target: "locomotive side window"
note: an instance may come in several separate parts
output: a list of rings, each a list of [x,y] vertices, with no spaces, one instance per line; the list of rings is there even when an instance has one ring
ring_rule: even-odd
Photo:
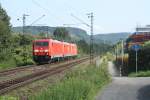
[[[35,42],[35,45],[38,46],[48,46],[48,42]]]

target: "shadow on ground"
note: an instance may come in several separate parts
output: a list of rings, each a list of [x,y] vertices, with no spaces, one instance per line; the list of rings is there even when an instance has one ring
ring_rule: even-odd
[[[146,85],[148,86],[145,86],[139,89],[138,92],[137,100],[150,100],[150,85]]]

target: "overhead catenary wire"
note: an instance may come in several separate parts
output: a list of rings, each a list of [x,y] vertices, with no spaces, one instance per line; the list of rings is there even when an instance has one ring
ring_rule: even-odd
[[[82,23],[80,19],[75,16],[74,13],[71,12],[79,13],[79,11],[74,7],[68,3],[68,0],[64,0],[65,2],[63,2],[63,5],[66,7],[69,8],[69,11],[71,11],[70,13],[71,13],[71,16],[74,17],[76,20],[80,21],[81,23],[76,23],[76,22],[74,22],[72,19],[73,23],[67,23],[67,24],[65,23],[65,24],[63,24],[64,26],[80,26],[83,25],[85,22],[82,20]],[[72,11],[71,11],[72,10]],[[70,15],[70,14],[69,14]],[[79,19],[79,20],[78,19]]]
[[[50,12],[48,14],[52,16],[55,16],[56,20],[55,21],[59,22],[57,23],[62,23],[64,21],[62,19],[55,15],[54,15],[52,11],[51,11],[47,8],[42,5],[35,0],[32,0],[32,1],[35,5],[48,12]]]
[[[84,24],[89,27],[91,27],[91,26],[79,18],[73,14],[70,15],[79,21],[83,24]]]
[[[63,26],[78,26],[84,23],[75,23],[73,24],[63,24]]]
[[[93,31],[93,22],[94,18],[93,20],[94,17],[93,12],[86,15],[88,15],[88,18],[92,19],[91,20],[91,24],[90,25],[85,22],[79,18],[72,14],[70,15],[73,17],[84,24],[85,25],[91,29],[90,42],[90,64],[91,64],[95,63],[93,62],[94,56],[94,47],[93,43],[94,45]]]
[[[29,26],[31,26],[36,23],[36,22],[40,20],[44,17],[46,16],[44,15],[41,16],[31,23]]]

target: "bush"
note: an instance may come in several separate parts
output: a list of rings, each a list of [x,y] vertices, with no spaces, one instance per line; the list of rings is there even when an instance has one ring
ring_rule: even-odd
[[[141,71],[136,74],[135,72],[130,74],[129,73],[129,77],[150,77],[150,71]]]
[[[27,65],[31,65],[35,63],[34,62],[32,59],[32,46],[31,45],[27,45],[26,48],[26,53],[25,51],[23,47],[23,46],[18,47],[13,49],[12,54],[11,52],[11,56],[7,57],[9,59],[6,60],[2,59],[4,60],[0,60],[0,69],[4,69],[14,67]],[[26,59],[23,58],[26,57]],[[1,54],[0,57],[1,59]]]

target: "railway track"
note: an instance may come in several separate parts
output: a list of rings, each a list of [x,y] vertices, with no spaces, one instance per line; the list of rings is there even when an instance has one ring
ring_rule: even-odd
[[[0,95],[1,95],[9,91],[14,89],[25,85],[41,79],[45,78],[49,76],[55,75],[59,73],[63,72],[72,68],[72,66],[74,66],[83,62],[87,60],[88,59],[89,59],[87,56],[86,58],[82,58],[70,61],[63,64],[58,64],[58,66],[52,68],[48,68],[45,70],[40,71],[32,74],[28,75],[22,77],[9,80],[0,82]]]
[[[60,64],[66,61],[61,61],[59,62],[54,62],[50,64],[38,65],[32,65],[22,66],[14,68],[13,68],[6,70],[0,71],[0,77],[8,75],[19,72],[24,71],[27,69],[35,67],[39,66],[38,67],[48,66],[52,66],[58,64]],[[71,61],[71,60],[70,59],[70,61]]]
[[[22,71],[29,68],[37,66],[35,65],[29,65],[27,66],[23,66],[19,67],[6,70],[0,71],[0,76],[2,76],[14,73],[20,71]]]

